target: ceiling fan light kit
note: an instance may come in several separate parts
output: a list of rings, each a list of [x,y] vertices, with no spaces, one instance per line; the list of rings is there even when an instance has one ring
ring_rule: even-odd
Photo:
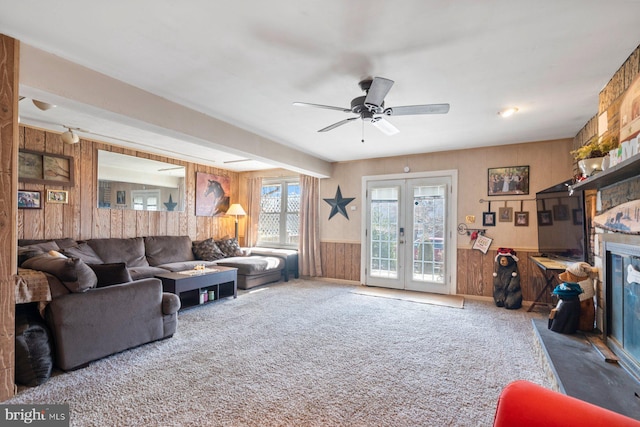
[[[449,104],[431,104],[391,107],[385,108],[384,99],[394,84],[393,80],[380,77],[375,77],[372,79],[366,79],[359,82],[359,86],[367,95],[354,98],[351,102],[351,108],[347,108],[301,102],[294,102],[293,105],[334,110],[349,113],[357,114],[357,117],[348,118],[335,123],[317,131],[320,132],[326,132],[336,128],[359,118],[365,122],[369,122],[384,133],[388,135],[394,135],[400,131],[384,118],[388,116],[412,115],[435,114],[447,114],[450,108]]]

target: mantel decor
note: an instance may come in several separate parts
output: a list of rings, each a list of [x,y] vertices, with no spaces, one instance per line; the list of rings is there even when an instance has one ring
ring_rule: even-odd
[[[69,156],[24,150],[20,150],[18,164],[19,169],[18,178],[19,182],[38,184],[65,186],[74,186],[73,162],[73,158]]]

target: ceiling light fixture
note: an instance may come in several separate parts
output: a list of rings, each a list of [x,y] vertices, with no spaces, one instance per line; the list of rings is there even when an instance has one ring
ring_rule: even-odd
[[[80,139],[78,135],[73,132],[71,128],[67,127],[68,131],[62,133],[61,137],[63,142],[67,144],[74,144],[78,143]]]
[[[56,105],[48,103],[34,99],[32,99],[32,103],[39,109],[43,111],[46,111],[52,108],[56,107]]]
[[[511,116],[517,112],[518,112],[518,108],[514,107],[510,107],[499,112],[498,113],[501,117],[506,118]]]

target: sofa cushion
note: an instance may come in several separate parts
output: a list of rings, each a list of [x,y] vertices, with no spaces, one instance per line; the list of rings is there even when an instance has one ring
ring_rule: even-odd
[[[156,266],[144,266],[138,267],[127,268],[133,281],[148,278],[154,278],[157,274],[166,273],[167,271],[166,269]]]
[[[87,264],[93,270],[97,277],[97,288],[118,284],[125,283],[132,281],[131,276],[127,268],[125,263],[111,263],[107,264]]]
[[[61,249],[54,240],[48,241],[21,246],[19,246],[17,250],[18,258],[18,266],[22,266],[23,263],[28,259],[47,252],[51,250],[57,251]]]
[[[189,236],[149,236],[144,238],[144,244],[146,257],[149,265],[154,266],[176,262],[194,260],[194,255],[192,249],[192,243]]]
[[[213,261],[224,258],[226,257],[225,253],[221,250],[213,239],[210,238],[203,241],[193,243],[193,252],[197,259],[208,261]]]
[[[149,266],[145,254],[145,247],[143,237],[137,237],[135,238],[111,238],[91,239],[87,241],[89,245],[96,253],[104,263],[114,263],[125,262],[128,268],[135,267],[144,267]]]
[[[236,238],[223,238],[214,242],[217,243],[216,244],[225,255],[227,257],[238,257],[244,255]]]
[[[43,254],[30,258],[23,263],[23,267],[46,272],[56,276],[70,292],[84,292],[96,286],[97,282],[97,278],[94,272],[81,260],[77,258],[68,258],[54,257],[48,254]]]
[[[77,242],[71,238],[64,238],[60,239],[18,239],[18,246],[27,246],[37,244],[47,243],[51,242],[55,242],[60,249],[62,249],[73,246],[77,246]]]
[[[252,255],[247,257],[235,257],[222,259],[216,262],[218,265],[230,267],[234,267],[238,269],[238,275],[253,275],[271,271],[283,270],[285,263],[283,259],[278,257],[256,256]]]
[[[82,260],[88,264],[101,264],[104,262],[89,245],[85,242],[84,242],[72,247],[67,248],[60,251],[68,257],[78,258]]]

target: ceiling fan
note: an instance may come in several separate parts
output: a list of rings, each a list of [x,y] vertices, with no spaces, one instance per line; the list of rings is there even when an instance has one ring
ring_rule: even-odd
[[[390,90],[394,83],[392,80],[380,77],[375,77],[372,79],[366,79],[359,82],[359,86],[367,95],[354,98],[351,102],[351,108],[346,108],[301,102],[294,102],[293,105],[326,109],[341,111],[347,113],[357,114],[358,116],[345,119],[317,131],[324,132],[329,131],[359,118],[366,122],[370,122],[385,134],[390,135],[400,132],[394,125],[385,119],[385,116],[416,115],[427,114],[446,114],[449,110],[449,104],[431,104],[391,107],[384,108],[384,99]]]

